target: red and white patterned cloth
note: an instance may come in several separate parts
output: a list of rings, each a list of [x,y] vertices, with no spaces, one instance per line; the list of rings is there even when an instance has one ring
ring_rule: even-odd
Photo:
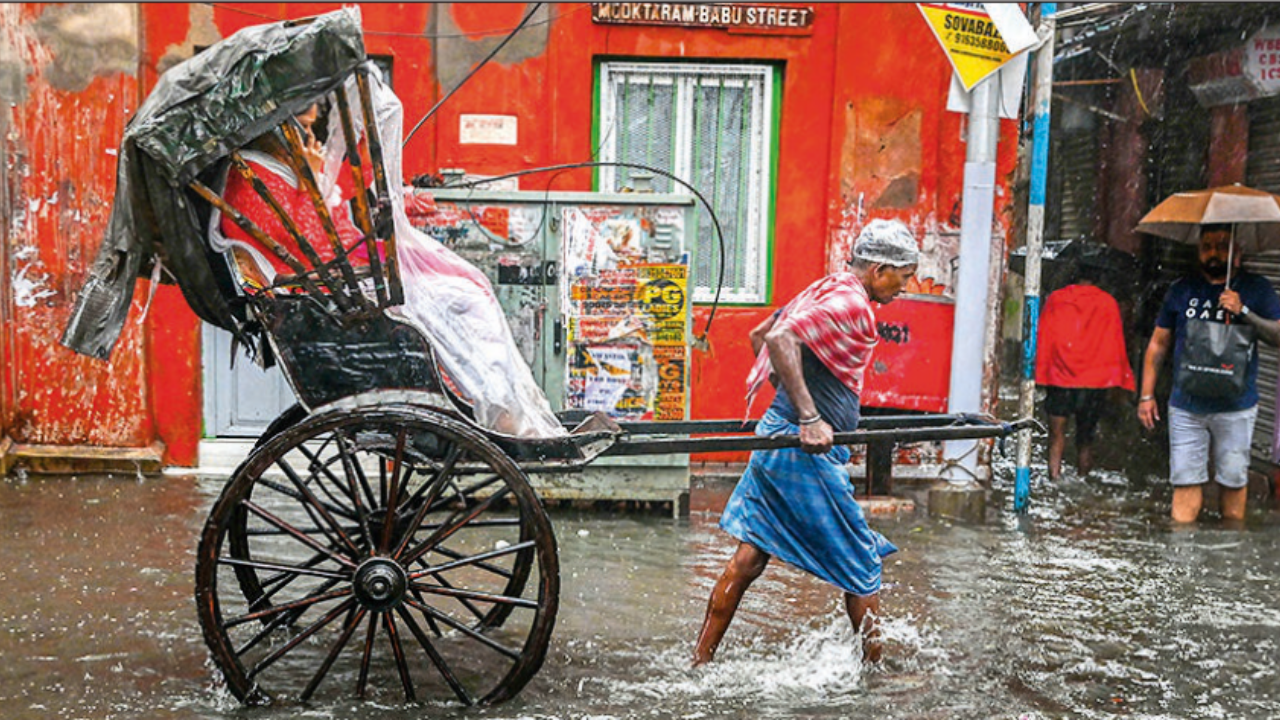
[[[789,327],[838,379],[855,393],[861,395],[865,370],[878,339],[875,316],[870,299],[860,280],[852,273],[841,272],[827,276],[810,285],[782,309],[774,327]],[[758,389],[773,371],[766,346],[757,357],[747,379],[747,408],[748,414]]]

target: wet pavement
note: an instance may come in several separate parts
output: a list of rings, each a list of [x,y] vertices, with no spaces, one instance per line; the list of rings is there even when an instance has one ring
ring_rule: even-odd
[[[0,603],[0,716],[7,718],[564,718],[1014,718],[1273,718],[1280,714],[1280,512],[1254,506],[1244,528],[1229,528],[1210,517],[1194,527],[1173,529],[1165,519],[1170,493],[1164,484],[1109,471],[1052,488],[1038,481],[1027,517],[1008,513],[1011,471],[1001,466],[988,523],[962,526],[914,513],[872,520],[902,550],[885,565],[886,663],[864,669],[835,591],[803,574],[775,563],[749,593],[715,663],[690,671],[687,659],[709,590],[733,545],[715,526],[725,488],[698,490],[687,521],[651,514],[552,510],[563,574],[558,620],[545,666],[515,700],[494,708],[468,709],[448,704],[338,701],[288,708],[244,709],[222,688],[202,641],[192,593],[197,536],[221,483],[189,477],[9,478],[0,484],[0,540],[5,548]]]

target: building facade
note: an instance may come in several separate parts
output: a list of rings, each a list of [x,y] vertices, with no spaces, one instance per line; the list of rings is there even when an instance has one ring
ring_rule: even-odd
[[[405,105],[407,132],[442,98],[453,93],[404,145],[405,180],[451,172],[487,177],[565,163],[613,160],[664,168],[686,179],[710,199],[726,228],[725,280],[706,349],[694,352],[689,370],[693,418],[744,417],[744,379],[752,360],[747,332],[816,278],[840,268],[860,227],[873,218],[901,218],[922,240],[923,263],[908,296],[881,311],[882,347],[864,399],[865,406],[908,411],[945,411],[965,152],[965,116],[945,110],[952,69],[914,3],[800,4],[560,3],[359,4],[369,52]],[[175,286],[139,281],[128,325],[109,363],[75,355],[57,342],[105,227],[114,190],[116,150],[126,122],[164,70],[245,26],[334,10],[333,3],[117,4],[71,5],[0,4],[0,77],[4,222],[0,280],[0,437],[8,457],[125,457],[177,466],[195,466],[206,429],[202,329]],[[510,190],[623,192],[637,182],[628,168],[600,167],[522,176]],[[1010,231],[1016,123],[1001,122],[993,252],[1003,254]],[[694,271],[695,334],[705,328],[716,287],[711,244],[704,241]],[[997,352],[990,351],[983,391],[988,409],[996,403]],[[901,459],[924,466],[937,459],[938,447],[906,451]],[[468,78],[473,67],[498,47],[532,9],[530,19],[496,56]],[[988,314],[991,338],[997,337],[999,293],[994,291]]]

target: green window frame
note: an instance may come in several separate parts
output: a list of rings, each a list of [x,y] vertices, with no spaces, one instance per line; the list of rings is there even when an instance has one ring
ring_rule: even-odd
[[[599,62],[595,143],[600,161],[642,164],[666,171],[696,187],[712,205],[724,231],[726,263],[720,301],[732,304],[762,304],[768,302],[781,70],[777,64],[617,61]],[[693,262],[694,301],[709,302],[714,298],[719,272],[720,251],[710,214],[700,207],[697,232],[698,246]],[[608,193],[635,186],[634,175],[644,171],[624,167],[604,166],[597,173],[597,188]],[[688,193],[686,188],[660,175],[651,179],[655,192]]]

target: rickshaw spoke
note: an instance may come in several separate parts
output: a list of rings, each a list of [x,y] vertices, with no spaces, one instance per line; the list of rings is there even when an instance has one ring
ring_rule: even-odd
[[[430,508],[443,490],[456,464],[460,458],[462,451],[458,444],[451,444],[449,449],[435,477],[427,481],[403,504],[401,508],[415,507]],[[423,495],[429,495],[424,502]]]
[[[237,656],[242,656],[264,639],[280,628],[293,623],[300,617],[305,610],[277,616],[263,626],[250,640],[243,644],[235,651]],[[328,581],[312,594],[321,594],[335,585],[337,581]],[[224,629],[231,625],[227,624]]]
[[[263,592],[256,598],[250,600],[249,611],[254,611],[262,603],[272,599],[275,595],[301,576],[295,572],[290,571],[275,574],[263,579],[259,584],[259,588]],[[325,560],[325,555],[317,553],[302,564],[303,567],[310,568]],[[336,583],[336,580],[330,580],[326,583]]]
[[[293,566],[279,563],[235,558],[231,557],[222,557],[217,559],[220,565],[225,565],[286,573],[338,580],[346,580],[350,578],[350,573],[342,573],[335,571],[317,569],[313,567]]]
[[[423,633],[411,616],[403,607],[398,607],[398,611],[408,627],[441,676],[453,691],[458,699],[466,706],[472,706],[476,703],[471,695],[461,683],[429,638]]]
[[[424,617],[430,629],[437,638],[443,637],[443,633],[432,617],[428,615]],[[417,600],[417,604],[425,605],[426,601],[422,594],[414,588],[408,588]],[[412,600],[406,598],[406,602],[412,603]]]
[[[353,468],[356,462],[351,456],[342,437],[339,435],[337,444],[343,470],[347,478],[350,497],[353,501],[362,532],[367,544],[370,549],[375,547],[367,513],[360,499],[359,491],[357,487],[358,479]]]
[[[367,507],[371,509],[379,507],[379,500],[368,480],[363,467],[358,460],[359,445],[355,438],[339,433],[337,440],[339,451],[350,463],[351,470],[354,474],[357,481],[357,487],[363,491]],[[353,492],[357,491],[353,488]]]
[[[508,569],[483,562],[476,562],[474,566],[507,579],[512,578],[514,574]],[[466,557],[463,553],[438,545],[432,550],[435,552],[455,560]],[[518,524],[518,520],[514,523],[501,523],[504,524]],[[472,523],[473,527],[481,524],[479,523]],[[495,525],[498,523],[490,523],[490,525]],[[528,544],[533,545],[532,540]]]
[[[475,616],[479,620],[483,620],[486,614],[469,601],[468,598],[455,598],[461,605]],[[433,577],[443,586],[452,589],[454,586],[447,579],[433,573],[426,573]],[[429,566],[424,559],[420,558],[414,563],[425,568]],[[421,592],[415,588],[411,588],[420,601],[425,602]]]
[[[426,496],[416,511],[409,525],[410,531],[405,533],[395,551],[390,556],[397,559],[402,556],[413,536],[415,530],[421,526],[427,514],[438,498],[444,487],[453,468],[461,454],[461,449],[457,444],[453,444],[448,453],[442,466],[435,479],[424,484],[406,505],[410,505],[418,500],[426,490]]]
[[[509,492],[509,488],[504,487],[474,507],[460,517],[455,514],[456,520],[451,519],[448,523],[439,528],[407,554],[403,560],[404,564],[411,563],[429,552],[434,546],[447,539],[481,514]]]
[[[529,540],[505,547],[470,556],[463,557],[441,565],[430,566],[423,571],[408,574],[411,580],[416,580],[427,575],[433,575],[466,566],[472,566],[490,559],[516,553],[535,546],[535,541]]]
[[[322,553],[339,564],[354,569],[356,564],[351,559],[338,554],[328,547],[323,545],[270,512],[249,500],[245,500],[241,504],[251,512],[282,531],[299,542],[316,551]]]
[[[466,598],[496,604],[528,608],[538,608],[538,602],[534,600],[491,593],[454,588],[437,585],[431,585],[410,582],[410,586],[425,593],[456,598]]]
[[[363,650],[356,691],[357,697],[363,699],[367,688],[368,675],[372,659],[372,652],[376,636],[377,624],[377,613],[369,613],[368,624]]]
[[[322,502],[311,493],[311,498],[299,491],[264,477],[259,484],[294,500],[312,502],[322,507],[331,514],[343,517],[354,519],[354,515],[349,508],[330,502]],[[280,458],[275,463],[286,475],[296,485],[305,487],[306,483],[288,463],[286,459]]]
[[[379,481],[379,495],[382,507],[391,507],[388,503],[388,484],[387,461],[385,458],[380,458],[378,463]]]
[[[406,428],[401,428],[397,437],[393,469],[390,479],[389,487],[386,486],[385,473],[385,467],[382,463],[378,464],[384,475],[384,502],[382,507],[388,508],[387,516],[383,523],[382,534],[377,546],[379,552],[384,553],[390,548],[392,541],[392,531],[395,524],[395,518],[389,509],[398,507],[399,503],[400,487],[399,487],[403,456],[407,432]]]
[[[345,515],[353,519],[357,518],[352,499],[343,480],[337,477],[319,457],[325,448],[332,444],[331,440],[326,440],[319,453],[309,449],[304,445],[299,445],[296,449],[308,459],[310,475],[317,480],[317,484],[332,502],[344,508]],[[341,500],[333,495],[331,488],[343,491],[343,496]],[[330,485],[320,481],[320,475],[329,480]],[[345,506],[340,503],[344,501],[351,504]]]
[[[416,696],[404,652],[392,613],[386,611],[383,615],[385,628],[390,642],[407,702],[416,702]]]
[[[424,603],[408,600],[408,604],[423,613],[429,621],[438,620],[443,623],[507,657],[513,660],[519,660],[520,653],[499,643],[495,640]]]
[[[300,696],[300,701],[307,702],[318,688],[338,656],[349,641],[351,636],[366,612],[363,608],[351,607],[342,633]]]
[[[223,628],[230,628],[242,624],[275,616],[281,613],[290,613],[296,610],[303,610],[316,604],[352,595],[352,591],[349,587],[316,595],[309,596],[280,605],[275,605],[267,609],[253,612],[228,619],[223,624]]]
[[[255,664],[248,674],[250,679],[258,675],[287,654],[311,636],[330,623],[340,615],[356,605],[355,598],[350,598],[313,623],[291,639],[284,645]]]
[[[482,480],[475,483],[464,490],[453,483],[455,492],[454,496],[438,499],[436,507],[432,507],[431,510],[436,510],[443,506],[448,502],[456,499],[462,502],[465,507],[470,505],[474,500],[474,495],[478,492],[496,483],[501,482],[501,476],[497,475],[491,475]]]
[[[319,528],[323,529],[327,524],[337,535],[337,540],[348,547],[354,557],[358,557],[360,552],[354,542],[343,530],[338,521],[301,478],[282,458],[280,465],[283,470],[302,496],[304,508]],[[315,520],[313,513],[318,513],[322,522]],[[343,516],[350,516],[344,509]],[[329,541],[335,542],[330,536]]]

